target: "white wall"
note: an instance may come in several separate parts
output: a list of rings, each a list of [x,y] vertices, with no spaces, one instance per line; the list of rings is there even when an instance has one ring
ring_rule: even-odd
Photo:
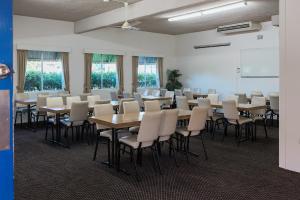
[[[279,48],[279,37],[278,28],[272,27],[271,22],[263,23],[263,27],[260,32],[256,32],[230,35],[225,35],[218,33],[214,30],[180,35],[176,37],[176,66],[183,74],[182,80],[184,87],[199,88],[205,93],[210,88],[215,88],[218,92],[224,96],[239,91],[243,91],[249,93],[253,90],[259,89],[260,90],[267,94],[267,93],[279,90],[279,78],[240,78],[240,74],[237,73],[237,67],[240,67],[240,49],[261,48],[274,47]],[[231,42],[231,47],[222,47],[196,50],[192,47],[196,45],[219,43],[223,43],[226,42]],[[257,40],[257,36],[259,34],[264,36],[263,40]]]
[[[280,72],[281,76],[280,83],[280,128],[279,161],[280,167],[295,171],[300,172],[300,145],[299,122],[299,109],[298,105],[300,101],[299,79],[300,69],[299,65],[300,61],[299,51],[300,43],[299,34],[300,36],[300,25],[298,21],[300,15],[299,11],[300,1],[292,0],[280,0],[280,50],[281,51],[280,55],[281,63]]]
[[[83,34],[74,34],[74,23],[69,22],[43,19],[19,16],[14,16],[14,65],[15,71],[17,71],[16,62],[16,47],[25,47],[38,50],[70,50],[70,74],[71,94],[79,94],[83,92],[84,70],[84,58],[83,54],[84,50],[91,50],[96,52],[109,53],[118,53],[125,54],[124,60],[125,88],[126,91],[131,91],[131,59],[132,55],[139,55],[160,56],[164,57],[164,69],[171,68],[174,66],[175,43],[175,39],[173,36],[143,32],[128,31],[124,31],[117,29],[104,29]]]

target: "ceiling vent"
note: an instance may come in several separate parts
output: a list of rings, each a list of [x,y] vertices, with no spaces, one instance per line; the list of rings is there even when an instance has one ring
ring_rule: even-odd
[[[260,23],[250,22],[252,21],[248,22],[247,22],[235,24],[223,26],[219,26],[217,29],[217,32],[227,34],[240,33],[244,32],[257,31],[261,30],[262,27]]]

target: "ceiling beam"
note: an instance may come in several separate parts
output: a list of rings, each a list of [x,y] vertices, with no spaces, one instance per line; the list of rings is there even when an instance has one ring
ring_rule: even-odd
[[[182,8],[184,8],[195,5],[201,3],[209,1],[210,0],[145,0],[132,4],[128,6],[128,20],[135,20],[143,17],[150,16],[171,11]],[[124,21],[125,13],[124,8],[120,8],[114,10],[80,20],[75,23],[75,33],[83,33],[102,28],[121,23]]]

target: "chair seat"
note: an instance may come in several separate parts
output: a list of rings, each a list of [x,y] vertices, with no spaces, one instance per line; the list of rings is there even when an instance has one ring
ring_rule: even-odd
[[[135,149],[137,149],[139,146],[139,142],[137,140],[137,135],[128,135],[130,136],[121,137],[119,140],[119,142],[123,143]],[[150,142],[143,142],[141,146],[141,147],[145,148],[146,147],[152,146],[153,145],[153,141],[148,141]]]
[[[103,137],[108,138],[111,142],[112,138],[112,132],[111,130],[108,130],[100,132],[100,136]],[[125,137],[131,135],[131,133],[127,131],[123,130],[118,130],[118,138]]]
[[[228,122],[235,125],[240,124],[238,125],[243,125],[244,124],[253,122],[253,120],[254,119],[245,117],[239,116],[241,117],[237,120],[228,120]]]
[[[186,137],[189,135],[189,130],[188,132],[187,127],[181,127],[177,128],[175,132],[178,134],[182,135]],[[200,134],[200,131],[192,131],[190,136],[195,136]]]
[[[139,128],[141,127],[138,126],[133,127],[129,128],[129,132],[137,134],[139,132]]]
[[[161,142],[169,140],[171,136],[162,136],[164,137],[159,137],[159,141]]]
[[[64,125],[68,127],[73,126],[71,125],[75,126],[79,126],[83,125],[84,121],[71,121],[70,118],[64,118],[66,119],[61,119],[60,122]]]

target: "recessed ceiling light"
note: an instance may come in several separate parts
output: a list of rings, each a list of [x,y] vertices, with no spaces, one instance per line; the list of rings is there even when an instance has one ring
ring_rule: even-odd
[[[223,12],[229,10],[235,9],[243,7],[247,5],[247,1],[245,0],[241,1],[236,1],[223,5],[208,9],[185,14],[169,18],[168,21],[177,21],[194,18],[197,17],[204,15],[215,14],[213,13]]]

